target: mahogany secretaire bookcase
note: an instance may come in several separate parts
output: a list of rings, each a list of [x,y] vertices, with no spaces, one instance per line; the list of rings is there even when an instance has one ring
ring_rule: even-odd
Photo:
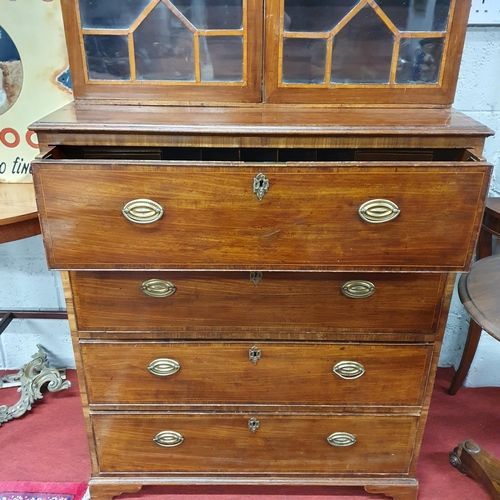
[[[34,123],[42,153],[33,166],[38,205],[49,266],[62,271],[92,458],[91,495],[102,500],[149,485],[216,484],[358,485],[398,500],[415,500],[419,491],[415,471],[455,275],[469,268],[480,225],[491,169],[480,154],[490,130],[452,108],[469,8],[468,0],[61,0],[76,102]]]

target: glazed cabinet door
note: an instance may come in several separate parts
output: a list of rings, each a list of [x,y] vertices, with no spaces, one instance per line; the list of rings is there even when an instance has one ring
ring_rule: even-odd
[[[471,0],[246,0],[62,0],[62,4],[75,98],[112,102],[165,104],[170,103],[211,104],[254,102],[378,105],[450,105],[453,101]]]
[[[266,0],[266,38],[265,57],[266,97],[268,102],[284,103],[379,104],[420,105],[427,104],[452,104],[470,3],[463,0],[345,0],[341,1],[321,0]]]
[[[262,0],[101,0],[63,0],[62,3],[75,98],[135,102],[153,102],[157,103],[180,102],[192,103],[257,102],[261,100]]]

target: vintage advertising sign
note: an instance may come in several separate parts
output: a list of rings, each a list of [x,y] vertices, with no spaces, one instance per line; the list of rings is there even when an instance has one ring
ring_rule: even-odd
[[[59,0],[2,0],[0,11],[0,182],[31,182],[31,162],[38,152],[38,148],[36,135],[26,128],[38,119],[71,101],[72,97],[66,48]]]

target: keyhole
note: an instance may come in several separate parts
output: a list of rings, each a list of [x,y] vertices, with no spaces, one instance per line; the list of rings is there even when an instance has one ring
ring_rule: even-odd
[[[263,173],[260,173],[254,178],[253,183],[253,189],[254,195],[255,193],[259,200],[262,200],[266,192],[268,191],[269,187],[269,182],[268,180]]]
[[[249,351],[249,358],[251,362],[255,365],[257,364],[261,357],[261,351],[255,346],[253,346]]]

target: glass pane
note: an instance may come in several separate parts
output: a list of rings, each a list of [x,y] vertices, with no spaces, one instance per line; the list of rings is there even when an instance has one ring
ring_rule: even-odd
[[[164,3],[160,2],[137,28],[134,33],[135,52],[137,80],[193,81],[195,77],[194,60],[194,37],[190,31],[168,8]]]
[[[152,0],[79,0],[82,28],[124,29],[130,27],[140,14]]]
[[[87,63],[88,74],[89,80],[130,80],[130,69],[127,36],[101,35],[84,35],[84,45]]]
[[[389,83],[394,42],[394,37],[392,33],[382,20],[371,7],[365,6],[338,34],[333,40],[331,83]]]
[[[243,0],[170,0],[173,5],[198,29],[241,29],[243,25],[242,12],[243,14]]]
[[[239,36],[212,36],[208,37],[200,37],[199,42],[200,45],[201,81],[214,81],[241,82],[243,79],[243,37]]]
[[[443,38],[419,38],[415,39],[402,39],[398,60],[398,67],[396,77],[396,83],[437,83],[439,78],[443,52],[444,42]]]
[[[359,0],[340,0],[333,2],[330,0],[285,0],[285,31],[314,32],[324,32],[331,31],[351,10],[355,5],[359,3]]]
[[[326,39],[319,39],[284,38],[283,45],[283,58],[282,83],[324,83],[325,79],[326,49]]]
[[[393,0],[377,0],[378,4],[400,31],[446,31],[450,9],[451,0],[400,0],[396,2]]]

